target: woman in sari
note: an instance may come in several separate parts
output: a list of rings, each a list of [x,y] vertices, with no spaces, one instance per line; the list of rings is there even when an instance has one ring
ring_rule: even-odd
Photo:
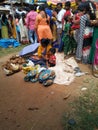
[[[19,21],[20,35],[21,39],[21,43],[24,44],[28,44],[29,42],[28,34],[28,30],[26,24],[26,15],[23,13]]]
[[[90,22],[90,20],[94,20],[95,19],[95,15],[94,10],[93,3],[89,1],[87,1],[82,5],[83,7],[83,14],[80,18],[80,28],[79,33],[80,31],[79,36],[79,41],[77,45],[76,56],[76,58],[77,62],[81,62],[82,60],[82,63],[86,64],[89,63],[89,57],[91,46],[92,37],[93,27],[91,27]]]
[[[3,14],[1,21],[2,28],[1,31],[2,38],[9,38],[8,33],[8,29],[9,25],[8,20],[6,16],[6,14]]]
[[[50,27],[50,17],[47,15],[43,6],[41,6],[40,5],[39,10],[40,11],[36,18],[35,27],[36,30],[38,35],[39,43],[42,38],[47,38],[51,40],[52,40],[53,37],[52,34]]]
[[[16,39],[16,27],[15,22],[12,15],[10,13],[8,17],[10,27],[11,35],[10,36],[15,39]]]

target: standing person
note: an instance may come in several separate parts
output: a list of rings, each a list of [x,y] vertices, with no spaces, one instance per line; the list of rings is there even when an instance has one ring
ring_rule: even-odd
[[[62,19],[64,15],[65,11],[66,10],[62,8],[62,3],[58,3],[57,5],[58,13],[56,17],[57,19],[56,26],[57,24],[57,44],[59,45],[61,41],[62,27]]]
[[[56,19],[57,12],[56,9],[53,9],[52,13],[51,22],[51,29],[53,37],[52,43],[54,47],[57,41],[57,32]]]
[[[26,18],[26,22],[28,30],[29,35],[29,39],[31,43],[37,43],[37,35],[35,29],[35,24],[36,16],[39,14],[36,12],[36,8],[33,4],[31,7],[31,11],[27,14]]]
[[[67,16],[73,16],[71,8],[71,2],[70,1],[66,1],[65,4],[65,10],[66,10],[62,19],[62,22],[64,26],[64,18]],[[66,23],[65,22],[65,24],[66,24]]]
[[[74,13],[72,23],[71,29],[73,30],[74,38],[77,44],[78,44],[79,40],[80,40],[79,36],[80,30],[80,19],[83,14],[84,8],[83,6],[79,5],[78,8],[77,12],[78,11],[75,15]]]
[[[23,13],[19,21],[20,34],[21,38],[21,42],[22,44],[26,44],[29,43],[28,34],[28,32],[26,24],[26,14]]]
[[[95,12],[97,12],[96,15],[96,20],[91,20],[91,25],[94,26],[93,36],[92,41],[91,50],[90,50],[89,63],[93,63],[94,61],[94,57],[96,46],[96,42],[98,38],[98,11]]]
[[[69,54],[75,53],[74,52],[76,48],[76,43],[73,37],[72,31],[71,28],[71,17],[69,16],[67,16],[63,19],[65,19],[65,24],[66,22],[64,29],[64,34],[62,40],[64,43],[64,58],[67,58]]]
[[[9,26],[10,30],[11,33],[10,36],[11,37],[15,39],[16,39],[16,27],[15,22],[12,15],[10,13],[8,17],[9,23],[10,28]]]
[[[9,26],[8,20],[6,16],[6,14],[3,14],[1,19],[1,23],[2,27],[1,32],[2,38],[9,38],[8,34],[8,30]]]
[[[15,16],[15,21],[17,34],[17,41],[20,42],[21,41],[20,38],[20,33],[19,22],[20,16],[21,15],[17,14]]]
[[[83,16],[81,16],[80,21],[80,26],[79,41],[77,46],[76,55],[76,59],[78,62],[82,62],[81,61],[86,64],[87,62],[88,64],[90,50],[91,46],[92,36],[91,37],[92,29],[89,25],[90,20],[94,19],[94,14],[91,12],[94,12],[93,9],[92,3],[87,1],[87,2],[84,3],[84,5],[81,5],[84,7]],[[86,29],[89,30],[87,33]]]
[[[47,38],[51,40],[52,40],[53,37],[52,34],[50,27],[50,17],[46,14],[44,6],[40,6],[39,9],[39,13],[36,18],[36,21],[35,26],[38,36],[39,42],[40,42],[42,38]]]
[[[71,2],[70,1],[66,1],[65,4],[65,8],[66,10],[62,19],[62,30],[61,41],[59,46],[59,50],[57,51],[61,52],[63,50],[64,42],[63,43],[62,38],[64,35],[64,30],[66,22],[65,22],[64,18],[68,16],[71,16],[72,18],[73,15],[71,11]],[[70,22],[71,22],[71,21],[70,20]]]

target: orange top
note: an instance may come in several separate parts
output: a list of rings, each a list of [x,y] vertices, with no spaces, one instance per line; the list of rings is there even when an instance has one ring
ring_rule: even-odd
[[[39,41],[43,38],[45,38],[52,39],[53,35],[52,37],[52,32],[51,31],[49,21],[50,23],[50,17],[46,14],[44,13],[46,12],[42,11],[37,15],[35,24],[35,28],[37,31],[38,36],[39,40]],[[47,18],[46,16],[47,15]]]

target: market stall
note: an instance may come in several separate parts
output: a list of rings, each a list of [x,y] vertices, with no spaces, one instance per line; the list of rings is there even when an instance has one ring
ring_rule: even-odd
[[[8,9],[4,7],[0,6],[0,13],[10,13],[10,9]]]
[[[63,3],[63,4],[67,1],[65,0],[47,0],[48,5],[53,5],[54,7],[58,4],[56,3]],[[75,0],[67,0],[71,2],[71,6],[74,7],[75,7],[76,3],[75,5]]]

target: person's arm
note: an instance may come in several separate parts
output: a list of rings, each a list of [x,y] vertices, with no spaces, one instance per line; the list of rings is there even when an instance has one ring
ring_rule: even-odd
[[[91,20],[90,22],[92,26],[98,26],[98,19],[96,20]]]
[[[37,54],[38,52],[38,57],[41,58],[42,56],[42,47],[41,44],[38,48]]]
[[[28,29],[29,27],[29,15],[27,14],[26,18],[25,22],[26,20],[26,25]]]
[[[39,15],[36,16],[35,25],[35,30],[37,30],[39,22]]]

